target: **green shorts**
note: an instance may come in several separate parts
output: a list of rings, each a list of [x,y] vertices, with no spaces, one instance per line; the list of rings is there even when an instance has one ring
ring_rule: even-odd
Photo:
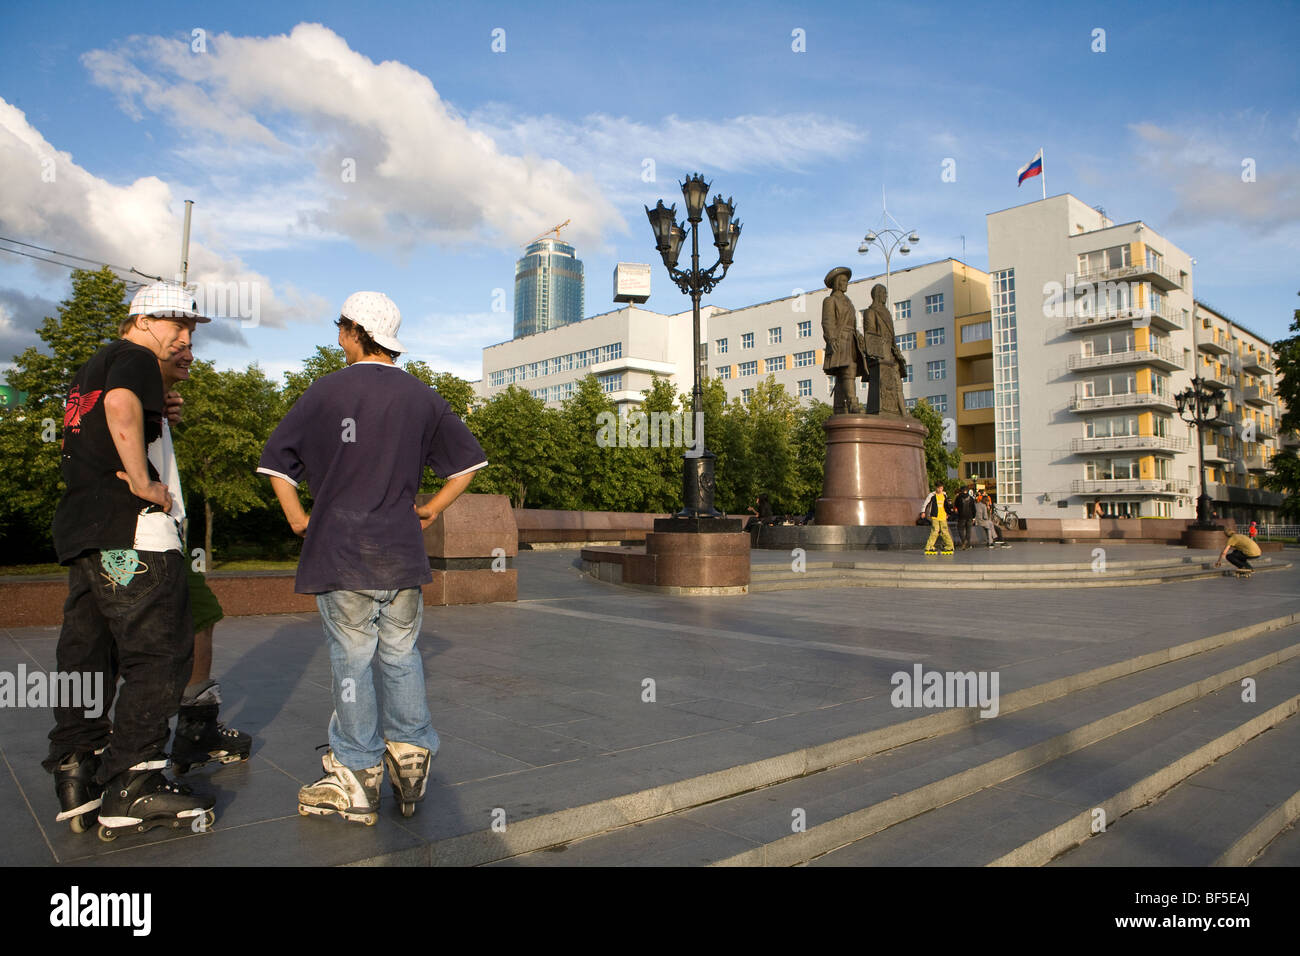
[[[214,625],[224,617],[223,611],[215,595],[207,585],[204,575],[190,570],[188,574],[188,579],[193,627],[196,633]]]

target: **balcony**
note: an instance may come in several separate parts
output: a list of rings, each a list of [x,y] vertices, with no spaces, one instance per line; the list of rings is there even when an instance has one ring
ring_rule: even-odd
[[[1272,400],[1271,395],[1267,394],[1261,386],[1249,386],[1243,389],[1243,401],[1258,407],[1266,407],[1271,404]]]
[[[1272,374],[1274,370],[1270,359],[1256,352],[1247,352],[1242,355],[1241,361],[1242,369],[1250,374],[1259,375]]]
[[[1147,407],[1173,410],[1177,405],[1171,395],[1150,392],[1142,393],[1135,392],[1100,396],[1085,397],[1076,395],[1072,397],[1070,405],[1072,411],[1087,412],[1099,409],[1107,409],[1133,407]]]
[[[1190,483],[1184,479],[1074,479],[1071,484],[1072,493],[1094,495],[1123,494],[1141,494],[1170,496],[1185,495],[1189,493]]]
[[[1148,281],[1155,287],[1165,291],[1181,288],[1181,278],[1178,272],[1168,267],[1142,264],[1134,264],[1126,266],[1106,269],[1075,276],[1076,286],[1081,283],[1099,283],[1111,281]]]
[[[1249,456],[1244,459],[1246,470],[1251,472],[1262,473],[1269,471],[1269,462],[1266,456]]]
[[[1205,462],[1210,463],[1225,463],[1230,460],[1225,453],[1221,452],[1217,444],[1209,443],[1203,444],[1203,454]]]
[[[1219,370],[1213,365],[1208,366],[1202,365],[1199,370],[1199,376],[1203,383],[1211,387],[1221,389],[1227,389],[1229,386],[1228,373]]]
[[[1134,327],[1144,327],[1148,325],[1165,331],[1182,330],[1186,328],[1183,314],[1166,303],[1159,311],[1151,311],[1133,306],[1104,305],[1094,313],[1086,315],[1074,315],[1066,317],[1066,329],[1073,331],[1089,331],[1097,328],[1115,325],[1130,325]]]
[[[1184,367],[1182,356],[1165,346],[1157,346],[1097,355],[1070,355],[1068,362],[1069,369],[1077,371],[1133,365],[1150,365],[1167,371],[1180,370]]]
[[[1201,351],[1211,354],[1218,355],[1228,355],[1231,351],[1226,342],[1226,336],[1219,336],[1218,334],[1201,339],[1197,344],[1197,348]]]
[[[1187,439],[1182,438],[1148,435],[1131,435],[1096,438],[1077,438],[1072,440],[1071,451],[1076,454],[1087,454],[1106,451],[1141,450],[1163,451],[1171,453],[1187,451],[1189,447]]]

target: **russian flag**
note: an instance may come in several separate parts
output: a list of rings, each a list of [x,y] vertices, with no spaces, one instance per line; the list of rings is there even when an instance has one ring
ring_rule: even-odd
[[[1041,147],[1032,161],[1021,168],[1018,172],[1018,186],[1028,179],[1042,174],[1043,170],[1042,150]]]

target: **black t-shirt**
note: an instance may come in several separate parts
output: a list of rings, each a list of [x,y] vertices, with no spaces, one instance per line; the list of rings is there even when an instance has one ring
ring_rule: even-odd
[[[160,436],[164,412],[164,389],[157,358],[149,349],[122,339],[100,348],[74,376],[65,409],[62,466],[66,489],[52,521],[54,542],[59,561],[66,564],[88,550],[130,549],[134,546],[137,518],[142,510],[156,506],[132,494],[127,483],[115,475],[124,468],[108,428],[103,399],[111,389],[126,388],[140,399],[144,414],[144,447]],[[158,480],[158,473],[145,458],[151,480]]]

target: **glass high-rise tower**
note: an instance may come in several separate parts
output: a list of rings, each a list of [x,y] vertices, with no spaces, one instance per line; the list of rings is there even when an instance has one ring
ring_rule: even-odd
[[[582,320],[584,316],[584,274],[582,261],[577,258],[574,246],[553,238],[544,238],[531,243],[516,264],[514,308],[514,337],[518,338]]]

